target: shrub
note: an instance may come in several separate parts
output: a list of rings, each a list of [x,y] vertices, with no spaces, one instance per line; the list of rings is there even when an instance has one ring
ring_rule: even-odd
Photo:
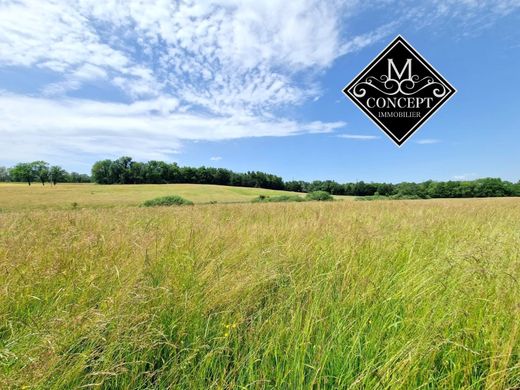
[[[332,201],[333,199],[332,195],[325,191],[314,191],[309,193],[305,196],[306,200],[317,201]]]
[[[415,200],[424,199],[424,198],[418,195],[414,194],[407,194],[397,193],[399,194],[392,195],[391,194],[390,199],[403,200]]]
[[[416,195],[395,194],[390,196],[376,195],[366,196],[356,197],[355,200],[362,201],[386,200],[415,200],[426,199]]]
[[[262,202],[300,202],[305,200],[304,198],[297,195],[286,195],[274,196],[272,197],[263,195],[259,195],[257,198],[253,199],[253,203]]]
[[[142,206],[148,207],[161,206],[165,206],[188,205],[193,205],[193,202],[176,195],[171,195],[173,196],[168,196],[160,197],[145,201]]]

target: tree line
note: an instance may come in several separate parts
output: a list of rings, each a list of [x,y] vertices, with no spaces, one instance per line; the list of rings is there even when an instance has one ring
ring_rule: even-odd
[[[362,181],[351,183],[340,184],[332,180],[307,182],[301,181],[291,181],[285,183],[285,189],[289,191],[307,192],[316,191],[325,191],[335,195],[348,195],[364,197],[377,196],[412,198],[460,198],[483,197],[497,197],[520,196],[520,181],[514,183],[496,178],[483,178],[469,181],[437,181],[429,180],[421,183],[405,182],[396,184],[388,183],[366,183]]]
[[[231,186],[254,187],[283,190],[285,186],[283,179],[275,175],[257,171],[251,171],[244,173],[237,173],[224,168],[200,167],[181,167],[174,163],[168,163],[161,161],[138,162],[129,157],[121,157],[115,160],[108,159],[96,162],[92,168],[92,180],[99,184],[156,184],[179,183],[210,184],[226,185]]]
[[[23,163],[19,163],[10,168],[0,167],[0,182],[26,182],[29,186],[34,182],[39,182],[44,186],[46,182],[54,185],[61,183],[87,183],[91,182],[90,175],[82,174],[75,172],[68,172],[60,166],[52,165],[44,161],[33,161],[35,162]]]
[[[179,166],[175,163],[160,161],[139,162],[125,156],[114,160],[109,159],[98,161],[92,166],[91,176],[73,172],[69,173],[59,166],[51,166],[42,160],[29,163],[20,163],[9,169],[0,167],[0,181],[8,181],[52,183],[68,182],[73,183],[92,182],[100,184],[157,184],[178,183],[211,184],[284,190],[305,193],[317,191],[325,191],[334,195],[347,195],[363,197],[380,196],[395,197],[438,198],[499,197],[520,196],[520,181],[514,183],[496,178],[486,178],[468,181],[427,181],[419,183],[407,182],[395,184],[389,183],[359,182],[342,184],[332,180],[300,181],[284,181],[280,176],[258,171],[249,171],[241,174],[224,168]]]

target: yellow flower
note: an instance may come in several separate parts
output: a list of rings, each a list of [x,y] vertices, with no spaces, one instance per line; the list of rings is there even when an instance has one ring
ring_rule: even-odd
[[[227,332],[223,335],[226,337],[230,336],[229,335],[229,333]]]

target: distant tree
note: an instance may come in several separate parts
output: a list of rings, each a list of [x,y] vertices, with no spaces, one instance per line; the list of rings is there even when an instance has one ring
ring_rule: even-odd
[[[113,184],[111,176],[111,169],[112,161],[108,159],[95,162],[91,170],[92,178],[95,183],[102,184]]]
[[[374,195],[377,191],[377,184],[373,183],[365,183],[364,181],[360,181],[356,183],[354,183],[352,191],[352,195],[359,196],[369,196]]]
[[[29,187],[34,180],[36,176],[33,167],[33,163],[19,163],[12,167],[9,171],[10,176],[13,181],[20,182],[27,182]]]
[[[9,171],[8,170],[6,167],[0,166],[0,182],[6,182],[10,181]]]
[[[67,173],[64,169],[59,166],[54,165],[56,166],[51,166],[49,169],[49,179],[52,184],[55,185],[59,182],[63,182],[67,181]]]
[[[171,177],[171,183],[180,183],[184,182],[182,173],[181,168],[176,164],[178,163],[173,163],[171,164],[170,165],[169,170]]]
[[[91,182],[91,178],[90,176],[86,174],[82,174],[75,172],[70,172],[72,173],[67,173],[66,177],[66,181],[70,183],[89,183]]]
[[[130,166],[130,174],[131,180],[133,184],[141,184],[146,182],[145,179],[145,174],[147,165],[146,163],[136,162],[132,162]]]
[[[355,195],[355,183],[346,183],[342,185],[343,189],[343,191],[342,191],[344,195]]]
[[[511,196],[514,192],[514,188],[512,183],[502,180],[498,178],[483,178],[475,181],[475,196],[480,197],[490,197]]]
[[[377,189],[377,194],[383,196],[389,196],[394,195],[395,191],[395,189],[393,184],[383,183],[379,183],[376,185]]]
[[[131,183],[130,176],[130,167],[132,163],[132,157],[124,156],[119,158],[112,162],[110,166],[110,175],[112,179],[113,183],[122,184],[126,184]]]
[[[198,172],[197,168],[189,167],[182,167],[181,170],[182,175],[184,183],[198,183]]]
[[[305,189],[305,182],[301,181],[289,181],[285,183],[285,188],[287,191],[300,192],[305,192],[304,187]]]
[[[35,161],[31,163],[31,164],[35,177],[41,182],[44,187],[45,183],[45,182],[49,180],[49,165],[47,162],[43,161]]]
[[[314,181],[310,184],[309,192],[310,191],[324,191],[329,193],[330,194],[340,194],[340,195],[344,194],[344,188],[338,183],[334,181],[330,180],[323,181],[318,180]]]
[[[427,198],[429,195],[426,193],[424,188],[419,184],[411,182],[403,182],[395,185],[395,189],[396,195],[404,197],[415,196],[422,198]]]
[[[393,196],[397,198],[457,198],[495,196],[520,196],[520,182],[514,183],[494,178],[479,179],[472,181],[457,181],[435,182],[430,180],[421,183],[403,182],[398,184],[365,182],[348,183],[340,184],[332,180],[316,180],[311,183],[303,181],[292,181],[284,182],[281,177],[260,171],[251,171],[240,173],[221,168],[205,167],[180,167],[175,163],[168,164],[162,161],[135,162],[129,157],[121,157],[115,160],[104,160],[96,162],[92,168],[92,180],[98,184],[182,183],[213,184],[285,190],[300,192],[324,191],[337,195],[372,196],[372,195]],[[32,176],[23,164],[12,168],[12,179],[31,182],[36,174]],[[91,178],[87,175],[81,175],[73,172],[69,175],[69,182],[88,182]]]
[[[231,175],[232,177],[232,172],[229,170],[221,168],[217,168],[215,174],[215,181],[214,179],[215,184],[224,185],[230,185]]]
[[[146,183],[155,184],[164,184],[169,182],[171,168],[170,165],[162,161],[157,161],[153,160],[144,164],[144,178]]]

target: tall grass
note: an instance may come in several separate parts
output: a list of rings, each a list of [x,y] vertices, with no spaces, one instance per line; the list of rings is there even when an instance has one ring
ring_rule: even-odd
[[[233,202],[249,202],[259,195],[274,196],[286,195],[290,196],[299,194],[293,192],[256,188],[236,187],[216,185],[176,184],[110,185],[84,184],[66,184],[60,183],[55,186],[43,186],[36,184],[29,186],[23,183],[0,183],[0,211],[33,210],[70,209],[75,202],[78,208],[94,208],[133,207],[138,206],[147,200],[158,197],[169,196],[173,194],[189,199],[195,203],[201,203],[216,202],[220,203]],[[341,196],[335,198],[348,199],[353,197]]]
[[[486,200],[277,203],[197,206],[186,208],[127,208],[8,212],[0,216],[0,388],[27,386],[37,388],[291,388],[512,388],[520,386],[520,205],[517,199]]]

